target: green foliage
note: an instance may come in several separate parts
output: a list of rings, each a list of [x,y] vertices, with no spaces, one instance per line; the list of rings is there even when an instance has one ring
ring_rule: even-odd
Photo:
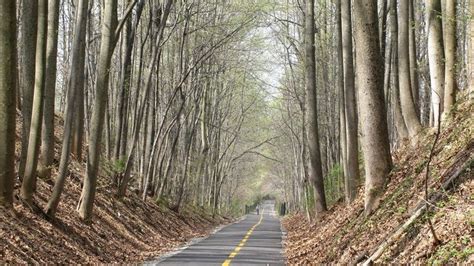
[[[471,255],[474,254],[474,247],[458,247],[454,241],[451,241],[437,249],[433,256],[427,261],[431,265],[443,265],[451,261],[462,261],[466,259]],[[469,236],[463,236],[461,241],[467,242],[469,245]]]

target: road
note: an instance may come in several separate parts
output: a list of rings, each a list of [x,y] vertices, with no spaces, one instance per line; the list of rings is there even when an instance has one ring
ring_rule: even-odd
[[[227,226],[205,239],[194,244],[173,255],[155,262],[147,262],[146,265],[220,265],[224,266],[229,265],[284,265],[284,261],[282,253],[282,236],[279,218],[275,214],[273,201],[265,201],[260,208],[260,216],[255,213],[247,215],[245,218],[238,222]]]

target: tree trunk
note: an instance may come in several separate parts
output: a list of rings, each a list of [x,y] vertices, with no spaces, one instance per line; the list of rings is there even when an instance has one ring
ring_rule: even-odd
[[[375,1],[369,0],[354,0],[354,7],[355,37],[356,55],[357,79],[359,90],[359,104],[362,136],[361,140],[366,174],[365,191],[365,211],[366,215],[372,213],[378,206],[383,192],[387,174],[389,173],[391,166],[391,161],[388,132],[383,92],[383,74],[380,67],[382,63],[378,42],[377,27],[377,9]]]
[[[415,106],[412,95],[410,72],[409,49],[409,1],[400,1],[399,5],[398,20],[399,24],[398,29],[398,58],[400,103],[403,117],[410,137],[412,141],[416,141],[416,136],[421,129],[421,125]]]
[[[420,108],[420,94],[419,89],[418,66],[417,62],[416,41],[416,36],[415,31],[416,27],[415,14],[415,8],[414,4],[415,0],[408,0],[409,2],[409,44],[409,54],[410,76],[411,86],[413,99],[415,107],[418,111],[418,114],[421,113]]]
[[[439,120],[438,118],[441,114],[443,109],[444,87],[444,52],[442,31],[441,10],[441,0],[427,0],[426,11],[427,9],[428,27],[428,55],[431,89],[431,93],[432,125],[436,128]]]
[[[309,178],[314,188],[314,196],[316,213],[320,213],[327,210],[321,161],[321,156],[319,144],[318,127],[317,104],[316,79],[315,49],[314,40],[315,30],[314,7],[314,0],[306,0],[305,17],[305,50],[306,54],[305,67],[305,76],[307,96],[307,115],[309,127],[307,132],[310,162],[309,165]]]
[[[343,51],[342,29],[341,8],[341,0],[336,1],[336,20],[337,26],[337,49],[338,53],[337,58],[338,66],[339,74],[338,72],[337,84],[339,88],[339,114],[340,146],[341,152],[340,157],[343,176],[345,181],[347,178],[347,154],[347,143],[346,128],[345,101],[344,80],[344,76]],[[345,191],[345,195],[346,203],[352,202],[350,190],[346,187]]]
[[[35,56],[37,36],[38,0],[23,0],[21,7],[21,33],[20,58],[21,62],[20,73],[20,81],[22,104],[22,139],[21,146],[22,144],[19,171],[19,175],[21,181],[23,179],[28,149],[28,142],[30,130],[32,110],[35,79]]]
[[[78,3],[76,17],[72,50],[71,66],[68,79],[68,90],[66,111],[65,115],[63,139],[60,162],[58,172],[59,172],[55,182],[51,196],[47,204],[45,211],[49,217],[54,217],[59,203],[61,194],[63,190],[64,185],[68,168],[69,159],[71,144],[71,138],[74,120],[74,113],[83,102],[77,102],[76,98],[79,90],[83,90],[84,84],[85,50],[85,38],[87,18],[88,0],[79,0]]]
[[[44,178],[50,177],[54,158],[54,123],[55,93],[56,83],[57,61],[58,22],[59,18],[59,0],[49,0],[48,5],[48,25],[47,32],[46,65],[45,88],[44,107],[42,139],[40,162],[38,175]]]
[[[41,133],[43,114],[44,93],[45,83],[46,51],[47,16],[48,10],[48,0],[38,0],[38,21],[35,64],[35,80],[32,113],[28,145],[27,160],[26,160],[24,177],[21,188],[21,198],[28,204],[32,204],[32,197],[36,187],[36,175],[38,156],[40,145]]]
[[[15,174],[15,160],[16,116],[16,93],[17,87],[16,80],[17,76],[16,55],[16,1],[0,1],[0,95],[0,120],[2,125],[0,129],[0,207],[13,208],[13,194]]]
[[[101,140],[107,103],[107,98],[109,71],[111,59],[115,45],[115,33],[117,22],[117,1],[113,0],[105,0],[102,20],[101,41],[96,79],[96,93],[94,101],[94,108],[90,124],[89,143],[89,147],[86,173],[78,209],[79,216],[84,220],[88,220],[91,218],[96,189],[97,177],[100,159],[100,152]]]
[[[446,13],[444,17],[445,21],[444,27],[445,33],[445,70],[444,105],[444,111],[449,111],[455,102],[457,88],[456,87],[455,73],[456,55],[456,0],[447,0],[446,3]]]
[[[471,33],[467,38],[468,38],[468,49],[467,47],[468,59],[467,74],[468,86],[469,98],[474,100],[474,34],[472,34],[474,31],[474,19],[471,18],[468,24],[468,28]],[[474,12],[474,0],[468,0],[468,10],[469,8],[471,14],[473,14]]]
[[[351,8],[350,2],[343,0],[341,5],[342,31],[344,75],[344,91],[345,95],[344,99],[346,123],[347,149],[347,163],[345,177],[345,181],[346,201],[351,202],[355,199],[357,191],[357,184],[359,180],[358,144],[358,122],[354,78],[352,39]]]

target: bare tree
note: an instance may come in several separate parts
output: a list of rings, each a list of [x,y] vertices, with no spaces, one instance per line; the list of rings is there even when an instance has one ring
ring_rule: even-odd
[[[13,194],[15,174],[15,165],[16,111],[16,92],[17,88],[16,81],[17,76],[16,63],[16,30],[17,26],[16,19],[16,1],[1,1],[0,4],[0,94],[0,120],[2,125],[0,128],[0,207],[12,208],[13,202]]]
[[[409,46],[409,1],[400,1],[399,5],[398,20],[398,67],[400,76],[399,81],[400,100],[402,113],[410,138],[414,141],[421,128],[421,124],[418,116],[416,110],[412,94],[410,71]]]
[[[441,5],[441,0],[428,0],[426,8],[428,23],[428,54],[431,90],[431,110],[432,114],[431,119],[431,123],[435,128],[440,120],[438,118],[443,111],[444,85],[444,52],[442,30]]]
[[[315,209],[318,214],[327,210],[321,161],[321,157],[319,141],[318,126],[317,101],[316,76],[315,50],[314,39],[315,30],[314,11],[314,0],[307,0],[305,7],[305,71],[306,93],[307,97],[306,108],[309,127],[307,133],[309,152],[309,178],[314,190]]]
[[[30,130],[32,110],[35,81],[35,56],[37,36],[38,0],[24,0],[21,6],[21,30],[19,51],[20,65],[20,83],[22,103],[22,138],[21,145],[22,145],[20,158],[19,171],[20,180],[23,178],[28,150],[28,142]]]
[[[456,44],[457,40],[456,35],[456,0],[450,0],[446,2],[446,13],[444,17],[445,21],[444,26],[445,34],[444,38],[445,50],[445,70],[444,93],[444,111],[449,111],[455,102],[456,97],[456,93],[457,87],[455,78],[456,64]]]
[[[32,113],[31,123],[28,144],[28,150],[24,176],[21,188],[21,197],[27,204],[31,204],[33,193],[36,187],[36,173],[41,136],[41,132],[43,117],[43,107],[44,99],[45,79],[46,57],[47,16],[48,10],[48,0],[38,0],[38,25],[36,46],[35,73],[35,80]]]
[[[59,203],[61,194],[63,190],[67,172],[70,154],[72,131],[75,110],[77,109],[77,105],[84,104],[81,102],[77,102],[76,97],[79,90],[83,90],[84,84],[85,50],[85,38],[87,19],[88,0],[81,0],[77,2],[77,10],[75,22],[74,35],[72,53],[71,66],[68,79],[68,96],[64,124],[64,129],[61,153],[58,175],[55,180],[55,184],[50,198],[46,207],[46,212],[50,217],[54,217]]]
[[[55,93],[56,85],[57,63],[57,50],[59,11],[59,0],[49,0],[48,5],[48,16],[47,37],[46,60],[44,108],[42,134],[41,154],[40,157],[38,175],[42,177],[49,177],[51,174],[51,168],[53,167],[54,155],[54,123]]]
[[[357,183],[359,179],[358,140],[358,129],[357,106],[355,92],[354,76],[352,38],[351,5],[349,1],[341,1],[342,33],[343,62],[344,66],[343,72],[344,80],[344,103],[345,107],[346,129],[347,146],[346,150],[347,162],[343,162],[346,164],[345,183],[346,199],[348,203],[355,199],[357,188]]]
[[[354,32],[356,52],[357,82],[359,89],[359,105],[362,137],[361,140],[366,174],[365,183],[365,211],[366,215],[370,214],[378,207],[384,188],[387,175],[391,168],[391,161],[386,114],[383,92],[383,74],[379,66],[382,64],[382,60],[379,49],[377,29],[377,6],[375,1],[367,0],[354,0],[354,18],[355,28]]]

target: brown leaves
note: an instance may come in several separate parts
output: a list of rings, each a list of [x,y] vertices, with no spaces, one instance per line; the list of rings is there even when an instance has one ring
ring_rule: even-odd
[[[346,264],[353,262],[363,254],[369,254],[402,223],[404,222],[423,196],[424,174],[427,158],[434,136],[434,130],[426,129],[419,138],[419,143],[414,147],[408,143],[392,154],[394,162],[394,168],[390,174],[390,180],[379,209],[368,218],[363,217],[363,187],[359,191],[358,197],[352,204],[338,203],[330,208],[327,214],[310,225],[303,214],[295,214],[284,219],[283,224],[288,232],[284,247],[290,265],[331,263]],[[430,232],[423,218],[411,228],[387,251],[381,257],[381,263],[387,262],[406,263],[416,261],[429,262],[442,262],[469,261],[474,259],[474,254],[467,254],[474,244],[473,238],[474,204],[474,183],[471,172],[467,172],[464,183],[451,195],[444,195],[448,200],[443,206],[434,208],[433,221],[436,231],[444,244],[433,248]],[[472,148],[474,137],[474,122],[472,101],[461,100],[456,112],[445,120],[432,164],[432,175],[429,186],[431,191],[440,189],[444,177],[457,170],[472,154]]]

